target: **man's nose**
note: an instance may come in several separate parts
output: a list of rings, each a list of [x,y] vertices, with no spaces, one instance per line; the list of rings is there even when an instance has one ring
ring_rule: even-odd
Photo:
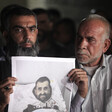
[[[84,38],[78,43],[77,43],[79,47],[79,48],[84,49],[87,47],[88,43],[86,39]]]
[[[31,33],[29,29],[25,29],[24,34],[24,38],[29,39],[31,38]]]
[[[43,89],[41,90],[41,94],[44,94],[45,93]]]

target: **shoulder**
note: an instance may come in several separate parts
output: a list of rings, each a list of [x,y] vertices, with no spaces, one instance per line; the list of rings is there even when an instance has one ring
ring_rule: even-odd
[[[112,65],[112,55],[104,55],[105,57],[105,61],[110,65]]]
[[[112,55],[105,55],[105,65],[107,69],[108,73],[108,74],[112,74]]]

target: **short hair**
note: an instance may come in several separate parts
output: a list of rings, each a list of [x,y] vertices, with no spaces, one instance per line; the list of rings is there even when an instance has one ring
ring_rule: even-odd
[[[25,7],[19,5],[13,4],[14,5],[9,5],[3,8],[0,14],[0,21],[1,25],[0,23],[0,29],[3,34],[4,29],[5,30],[7,30],[8,31],[10,23],[9,24],[10,19],[14,16],[34,16],[36,21],[36,28],[37,26],[37,19],[35,13],[29,9]]]
[[[39,82],[49,81],[48,82],[50,86],[50,80],[46,77],[41,77],[36,81],[36,84]]]
[[[52,93],[52,88],[50,84],[50,80],[45,76],[43,77],[41,77],[36,81],[35,86],[33,89],[33,91],[32,91],[35,97],[37,98],[36,93],[35,95],[35,90],[37,86],[38,81],[39,82],[43,82],[48,81],[50,89],[50,97]]]
[[[100,20],[105,26],[105,35],[103,36],[103,40],[104,40],[110,37],[111,27],[109,21],[104,17],[100,15],[96,14],[91,14],[89,15],[81,21],[80,25],[81,25],[87,21],[94,20]]]

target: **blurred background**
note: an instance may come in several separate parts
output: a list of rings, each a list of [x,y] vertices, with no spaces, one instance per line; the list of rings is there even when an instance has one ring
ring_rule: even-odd
[[[102,15],[103,15],[109,19],[109,21],[112,21],[112,0],[0,0],[0,10],[1,12],[2,8],[10,4],[18,4],[26,7],[31,9],[40,8],[47,10],[50,9],[56,9],[59,13],[60,18],[69,18],[73,20],[75,24],[76,30],[77,28],[77,27],[81,19],[87,16],[88,14],[93,13],[98,13]],[[3,36],[0,36],[0,45],[4,44],[4,40],[1,37]]]
[[[84,17],[90,13],[91,9],[94,13],[94,9],[97,10],[101,10],[111,14],[111,15],[109,15],[112,19],[112,0],[0,0],[0,12],[2,8],[10,4],[19,4],[31,9],[36,8],[43,8],[45,9],[54,8],[60,11],[60,12],[63,18],[64,17],[69,17],[75,20],[77,24],[83,17]]]

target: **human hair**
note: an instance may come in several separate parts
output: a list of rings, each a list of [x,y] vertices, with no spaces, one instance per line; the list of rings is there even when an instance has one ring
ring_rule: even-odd
[[[111,28],[109,21],[104,17],[100,15],[96,14],[90,14],[90,15],[86,17],[88,18],[85,18],[81,21],[80,26],[84,23],[91,20],[100,20],[103,24],[105,29],[105,33],[102,38],[103,42],[106,38],[107,40],[110,36]]]
[[[50,80],[46,77],[41,77],[36,81],[35,86],[33,89],[33,91],[32,91],[35,97],[37,98],[37,94],[36,96],[35,92],[36,89],[38,82],[44,83],[43,82],[47,81],[50,89],[50,94],[49,99],[51,96],[52,92],[52,88],[50,84]]]
[[[3,30],[4,32],[5,30],[8,31],[9,29],[10,23],[10,19],[14,16],[34,16],[36,21],[36,28],[37,26],[37,19],[35,13],[29,9],[25,7],[19,5],[14,4],[10,5],[9,5],[3,8],[0,14],[0,21],[1,25],[0,23],[0,29],[3,34]]]
[[[48,82],[50,86],[50,80],[46,77],[41,77],[36,81],[36,85],[38,82],[43,82],[48,81]]]
[[[36,81],[35,86],[33,90],[34,96],[35,94],[34,90],[35,90],[38,82],[43,82],[48,81],[48,83],[51,90],[50,80],[46,77],[41,77]]]

